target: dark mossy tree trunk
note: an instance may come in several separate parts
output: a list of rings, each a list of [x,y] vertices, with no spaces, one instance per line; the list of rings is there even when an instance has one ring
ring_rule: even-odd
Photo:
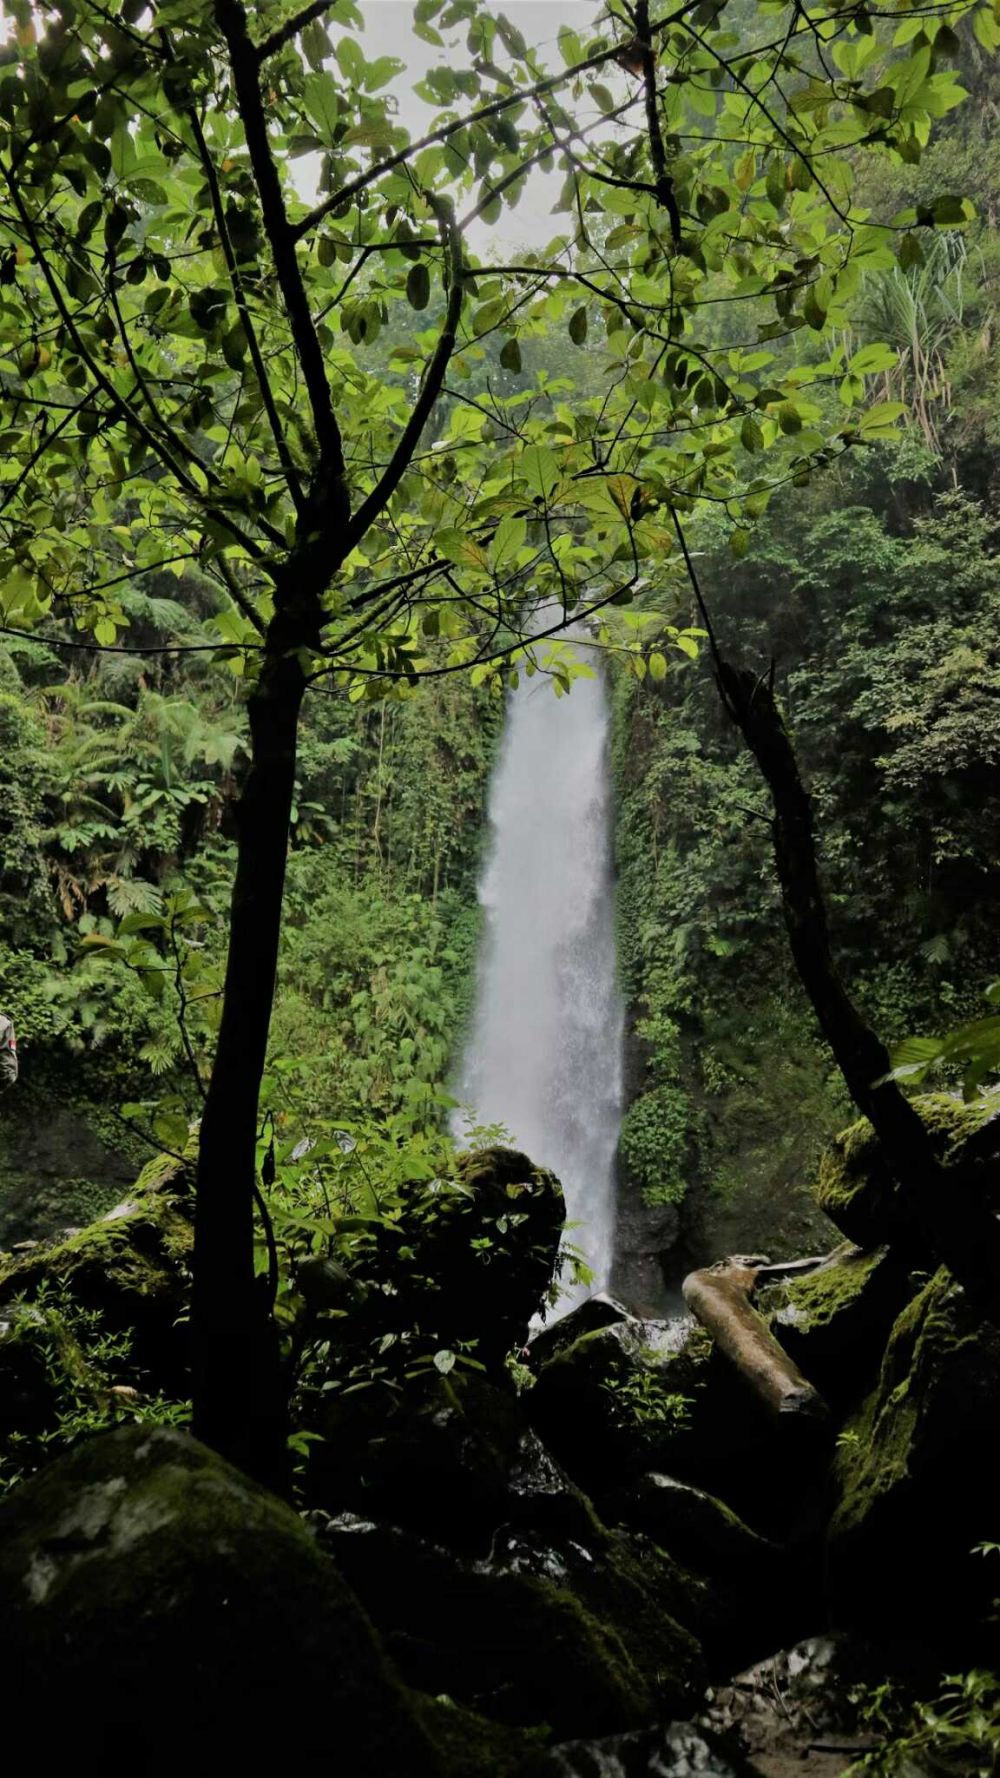
[[[306,680],[300,651],[314,644],[318,630],[319,595],[289,597],[301,568],[293,555],[276,593],[276,614],[267,632],[259,681],[248,701],[252,756],[237,808],[238,847],[220,1033],[201,1125],[196,1209],[192,1333],[194,1432],[209,1445],[271,1487],[282,1489],[285,1479],[285,1401],[282,1388],[277,1337],[263,1283],[255,1278],[253,1225],[259,1100],[275,987],[288,840],[295,779],[298,724]]]
[[[991,1209],[980,1170],[974,1162],[942,1168],[923,1120],[889,1075],[891,1066],[887,1049],[850,998],[835,966],[818,872],[811,805],[770,682],[717,658],[718,683],[726,709],[741,731],[771,792],[774,810],[772,832],[785,921],[797,970],[855,1104],[873,1125],[892,1173],[912,1201],[928,1247],[981,1302],[995,1303],[1000,1295],[1000,1224]]]

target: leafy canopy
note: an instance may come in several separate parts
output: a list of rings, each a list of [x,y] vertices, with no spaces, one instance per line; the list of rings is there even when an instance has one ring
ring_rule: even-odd
[[[592,34],[563,30],[550,68],[514,23],[472,0],[417,0],[416,29],[441,55],[418,89],[439,111],[422,141],[408,138],[391,92],[401,64],[366,52],[363,10],[350,0],[305,6],[128,0],[118,10],[86,0],[10,1],[0,77],[0,588],[4,625],[51,634],[61,618],[91,646],[118,646],[129,623],[121,589],[157,569],[207,572],[218,594],[203,640],[253,677],[292,563],[320,571],[322,611],[291,636],[311,668],[377,697],[427,674],[471,668],[478,679],[512,676],[539,653],[525,632],[526,608],[543,604],[542,635],[575,609],[600,614],[600,633],[663,673],[642,618],[608,612],[665,571],[684,516],[701,502],[726,515],[737,556],[772,490],[894,425],[899,402],[852,408],[894,360],[890,348],[826,349],[865,273],[918,255],[920,228],[961,223],[969,207],[953,193],[888,218],[870,218],[852,203],[852,166],[863,145],[912,162],[938,119],[964,96],[946,64],[966,19],[988,50],[1000,37],[990,5],[863,8],[739,0],[604,9]],[[510,259],[470,245],[554,170],[554,239]],[[531,366],[531,343],[562,329],[580,373],[555,378]],[[303,198],[299,156],[318,156],[315,198]],[[560,650],[542,657],[563,689],[573,668]],[[671,641],[693,652],[692,633],[671,626]]]

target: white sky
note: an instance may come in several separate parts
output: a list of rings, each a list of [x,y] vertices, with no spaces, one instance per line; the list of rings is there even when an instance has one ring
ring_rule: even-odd
[[[429,131],[436,111],[412,91],[429,69],[449,60],[445,52],[415,36],[412,31],[413,0],[358,0],[365,27],[360,40],[368,61],[379,55],[394,55],[405,62],[407,71],[386,89],[397,98],[400,120],[415,139]],[[477,224],[470,232],[472,250],[485,256],[490,250],[541,246],[565,229],[565,219],[550,214],[565,175],[557,170],[547,175],[535,169],[515,210],[505,206],[496,225]],[[540,54],[543,64],[556,71],[564,65],[556,42],[559,29],[566,25],[585,38],[593,30],[599,10],[598,0],[497,0],[495,10],[501,10]],[[465,44],[468,27],[465,23],[445,33],[436,19],[433,23],[448,45],[455,44],[454,67],[468,65],[470,59]],[[475,101],[464,101],[468,109],[473,109]]]
[[[362,42],[367,60],[380,55],[394,55],[406,63],[406,70],[388,89],[397,99],[400,120],[415,138],[428,132],[435,111],[412,91],[429,69],[447,60],[447,53],[415,36],[412,31],[413,0],[358,0],[364,23]],[[535,168],[515,210],[505,206],[496,225],[477,224],[470,232],[473,250],[487,257],[490,251],[541,246],[563,230],[563,222],[550,214],[564,176],[559,170],[546,175]],[[498,6],[539,52],[543,63],[556,71],[563,65],[556,41],[559,29],[567,25],[586,39],[599,12],[599,0],[498,0]],[[315,195],[316,162],[308,155],[295,163],[295,184],[303,198],[312,199]],[[466,23],[445,32],[433,21],[448,46],[455,46],[454,66],[467,65]],[[0,41],[6,40],[11,23],[0,0]]]

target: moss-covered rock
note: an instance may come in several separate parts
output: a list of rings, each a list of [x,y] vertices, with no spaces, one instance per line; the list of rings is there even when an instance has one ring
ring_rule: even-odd
[[[901,1251],[920,1254],[922,1246],[913,1211],[905,1191],[890,1173],[871,1124],[864,1117],[839,1134],[821,1159],[816,1194],[821,1210],[854,1242],[867,1250],[889,1243]],[[990,1093],[968,1104],[944,1093],[924,1095],[913,1102],[928,1129],[940,1160],[946,1167],[961,1159],[995,1160],[1000,1158],[1000,1093]]]
[[[669,1716],[689,1714],[702,1692],[704,1677],[697,1642],[669,1613],[684,1601],[685,1582],[664,1555],[592,1522],[585,1539],[498,1525],[488,1555],[474,1560],[399,1528],[343,1513],[319,1526],[319,1536],[384,1638],[387,1650],[409,1684],[435,1696],[443,1693],[490,1720],[524,1728],[547,1726],[555,1737],[609,1734]]]
[[[103,1435],[69,1453],[0,1503],[0,1661],[8,1690],[26,1721],[44,1724],[45,1762],[55,1769],[85,1752],[106,1773],[161,1774],[293,1768],[331,1778],[430,1778],[441,1770],[427,1735],[381,1653],[359,1605],[294,1513],[185,1435],[134,1427]]]
[[[972,1633],[993,1602],[999,1587],[989,1561],[973,1551],[980,1542],[1000,1541],[1000,1501],[991,1456],[1000,1419],[1000,1330],[977,1314],[948,1272],[941,1269],[897,1317],[886,1348],[878,1381],[842,1434],[835,1462],[836,1503],[828,1538],[829,1589],[835,1622],[845,1626],[885,1627],[933,1644],[939,1636]]]
[[[845,1407],[874,1378],[892,1322],[914,1292],[906,1264],[884,1246],[868,1252],[847,1243],[818,1269],[770,1286],[755,1296],[755,1304],[768,1320],[776,1337],[805,1375],[834,1407]]]
[[[329,1324],[330,1382],[352,1383],[388,1373],[397,1385],[444,1350],[468,1354],[493,1374],[502,1374],[507,1354],[524,1346],[532,1320],[549,1300],[557,1270],[566,1207],[559,1180],[518,1151],[492,1146],[457,1156],[454,1178],[409,1181],[400,1188],[397,1214],[358,1225],[352,1220],[334,1257],[344,1268],[354,1293],[347,1319],[341,1313],[343,1294],[318,1308],[320,1315],[329,1307],[337,1316]]]
[[[689,1576],[689,1622],[698,1632],[713,1681],[778,1647],[803,1625],[816,1621],[819,1577],[813,1551],[785,1546],[754,1532],[721,1499],[669,1475],[649,1471],[602,1504],[609,1521],[646,1534],[659,1549],[671,1551]]]
[[[42,1286],[66,1294],[83,1309],[100,1313],[103,1327],[112,1332],[132,1332],[136,1365],[158,1390],[177,1395],[185,1394],[187,1366],[186,1335],[179,1322],[188,1300],[193,1233],[192,1215],[193,1171],[191,1163],[165,1155],[156,1157],[142,1172],[128,1196],[96,1222],[51,1244],[0,1262],[0,1307],[18,1298],[33,1299]]]

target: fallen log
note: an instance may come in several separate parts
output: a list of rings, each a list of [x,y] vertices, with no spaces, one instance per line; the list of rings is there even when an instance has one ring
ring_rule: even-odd
[[[822,1396],[803,1376],[750,1301],[758,1278],[788,1270],[750,1256],[736,1255],[686,1276],[681,1289],[689,1309],[711,1334],[718,1348],[732,1363],[771,1413],[827,1421],[830,1412]],[[812,1261],[812,1270],[826,1262]]]

